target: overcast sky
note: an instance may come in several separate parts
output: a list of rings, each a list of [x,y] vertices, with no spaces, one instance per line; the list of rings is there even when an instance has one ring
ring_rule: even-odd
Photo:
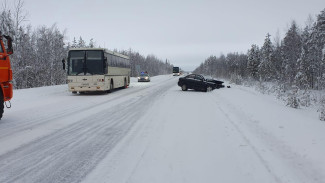
[[[209,56],[214,55],[226,54],[232,52],[246,53],[252,44],[262,45],[266,34],[269,32],[274,39],[278,30],[282,38],[293,19],[300,25],[304,26],[309,14],[315,16],[325,9],[325,0],[218,0],[24,0],[24,8],[29,13],[28,22],[34,27],[42,25],[50,26],[56,23],[60,30],[66,30],[67,42],[81,36],[87,43],[93,37],[97,45],[111,49],[127,49],[131,48],[143,55],[152,54],[163,60],[168,59],[173,64],[179,66],[185,70],[193,70]],[[13,0],[7,1],[12,4]]]

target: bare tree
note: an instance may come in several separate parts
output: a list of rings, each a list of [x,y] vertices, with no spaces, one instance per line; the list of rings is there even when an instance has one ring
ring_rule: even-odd
[[[14,15],[16,30],[18,30],[22,23],[22,22],[27,21],[28,13],[28,12],[24,10],[24,1],[22,0],[15,0],[14,7]]]

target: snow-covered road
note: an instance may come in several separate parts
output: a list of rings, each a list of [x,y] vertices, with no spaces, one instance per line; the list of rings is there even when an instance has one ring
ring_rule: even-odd
[[[229,89],[225,88],[206,93],[191,91],[183,92],[177,85],[178,78],[168,75],[153,77],[151,83],[137,83],[134,77],[129,89],[121,89],[109,94],[94,94],[74,95],[68,92],[66,85],[13,91],[12,109],[5,109],[4,117],[0,122],[0,183],[20,182],[25,183],[44,183],[57,182],[64,183],[81,182],[98,183],[102,182],[113,183],[151,183],[210,182],[235,183],[239,182],[260,183],[304,183],[325,183],[325,126],[311,110],[287,108],[270,96],[260,94],[251,89],[239,86],[233,86]]]

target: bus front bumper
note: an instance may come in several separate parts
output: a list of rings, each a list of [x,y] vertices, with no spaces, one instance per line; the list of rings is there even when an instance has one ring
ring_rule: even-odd
[[[72,92],[86,92],[101,91],[105,91],[109,90],[109,87],[104,85],[100,86],[101,85],[93,86],[82,86],[78,85],[68,84],[69,91]]]

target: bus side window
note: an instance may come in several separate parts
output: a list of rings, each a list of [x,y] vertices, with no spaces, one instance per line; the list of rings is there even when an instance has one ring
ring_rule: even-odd
[[[107,54],[107,60],[108,66],[111,66],[111,55],[109,54]]]
[[[116,57],[116,66],[119,67],[120,67],[120,57]]]
[[[128,59],[126,59],[126,60],[127,65],[126,63],[128,69],[130,67],[130,63]]]
[[[115,67],[118,67],[118,57],[116,56],[114,56],[115,64],[114,62]]]
[[[122,60],[120,56],[118,60],[119,60],[119,67],[122,67]]]
[[[127,67],[127,63],[125,58],[123,58],[123,67],[126,68]]]
[[[114,56],[112,55],[110,55],[111,59],[111,66],[114,67]]]
[[[120,58],[121,60],[121,67],[125,68],[124,58]]]
[[[119,67],[123,67],[123,61],[121,57],[119,57]]]
[[[116,56],[113,56],[112,63],[113,61],[112,66],[115,67],[117,66],[116,62],[117,62],[116,58],[117,60]]]
[[[1,45],[0,46],[0,53],[3,53],[3,49]]]
[[[110,53],[108,59],[109,57],[109,66],[112,66],[112,55]]]

